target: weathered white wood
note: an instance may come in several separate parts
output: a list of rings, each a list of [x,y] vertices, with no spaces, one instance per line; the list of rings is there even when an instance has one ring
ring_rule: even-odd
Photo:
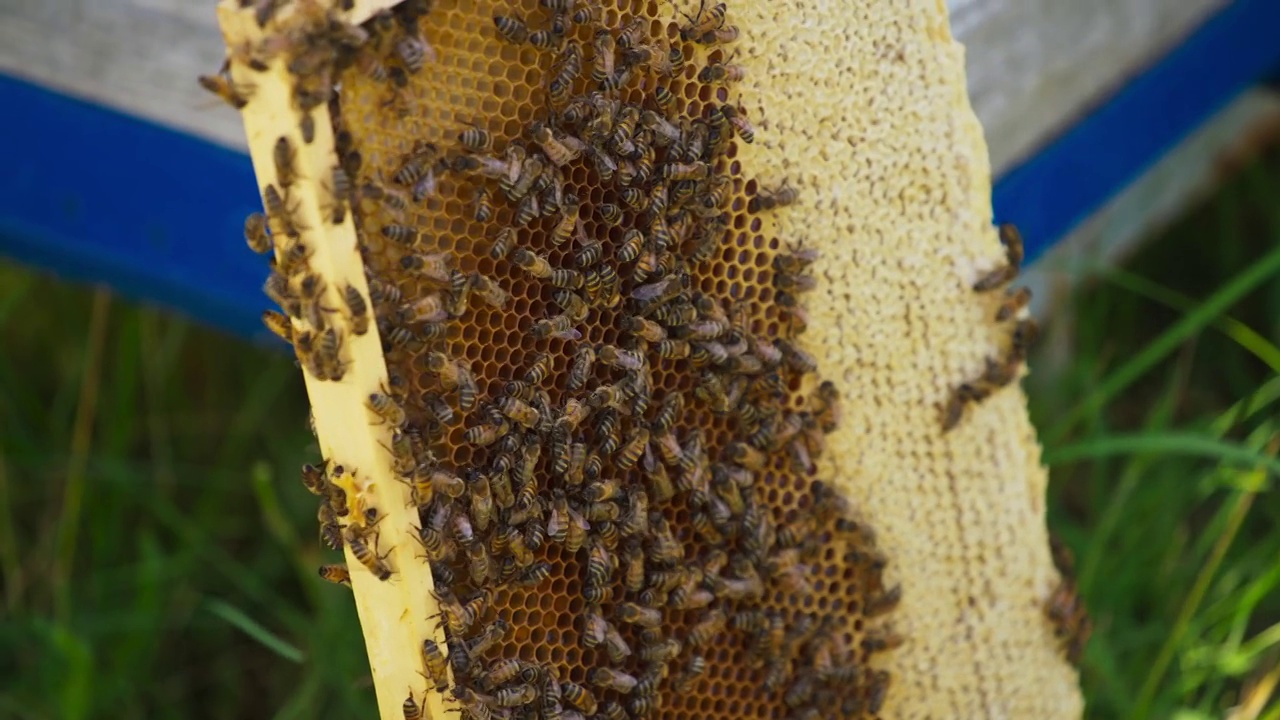
[[[1083,113],[1110,90],[1175,43],[1223,0],[949,0],[956,34],[967,47],[970,92],[989,139],[994,170],[1001,172]],[[216,25],[212,0],[0,0],[0,70],[240,149],[245,145],[239,116],[200,90],[194,77],[217,69],[223,56],[221,36]]]
[[[1173,47],[1211,13],[1227,4],[1228,0],[949,0],[954,33],[966,46],[970,96],[989,141],[993,170],[998,174],[1027,156],[1046,140],[1067,127],[1135,73]]]

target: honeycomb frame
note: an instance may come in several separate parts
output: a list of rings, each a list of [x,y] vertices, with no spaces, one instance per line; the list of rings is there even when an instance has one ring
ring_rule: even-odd
[[[783,242],[779,237],[778,226],[771,215],[746,212],[752,198],[766,196],[768,192],[762,191],[762,182],[748,177],[743,172],[742,164],[736,156],[740,146],[731,144],[727,152],[728,158],[726,164],[733,178],[731,192],[733,196],[732,207],[734,214],[731,224],[733,241],[743,244],[737,247],[727,247],[722,251],[719,259],[713,262],[710,272],[703,273],[697,278],[700,289],[708,294],[722,297],[734,294],[740,300],[750,303],[754,302],[750,318],[753,332],[759,333],[769,336],[776,336],[782,328],[782,318],[775,307],[771,307],[769,301],[773,298],[770,286],[771,274],[771,258],[784,249]],[[491,336],[483,336],[481,328],[497,314],[489,311],[488,315],[477,314],[460,322],[461,334],[450,339],[449,344],[450,355],[478,362],[482,368],[477,374],[481,380],[481,396],[497,396],[500,390],[499,386],[504,380],[515,376],[517,372],[526,368],[527,364],[526,360],[540,349],[553,350],[561,357],[561,367],[571,353],[565,349],[566,341],[560,340],[532,342],[529,336],[520,334],[523,327],[510,327],[510,313],[504,318],[498,318],[498,323]],[[462,264],[460,270],[466,272],[477,270],[488,276],[505,280],[508,289],[517,291],[512,293],[520,315],[537,317],[548,313],[538,312],[554,306],[549,302],[547,288],[536,289],[518,269],[513,267],[506,268],[509,272],[502,272],[494,263],[486,263],[487,257],[474,258],[484,248],[475,238],[490,236],[483,228],[477,228],[472,224],[457,222],[456,218],[468,211],[463,199],[455,198],[451,203],[447,199],[437,207],[432,205],[433,200],[428,200],[428,210],[411,218],[412,222],[405,223],[418,228],[429,228],[432,232],[433,240],[442,243],[434,248],[423,249],[460,249],[463,253],[468,253],[475,259],[474,264]],[[552,632],[558,632],[557,638],[572,634],[572,630],[566,628],[565,622],[551,622],[552,628],[544,628],[544,632],[539,634],[536,629],[523,628],[526,623],[533,624],[531,616],[535,611],[547,617],[555,613],[574,615],[582,608],[574,608],[572,603],[576,600],[560,601],[567,596],[563,594],[572,584],[568,581],[559,584],[553,579],[551,588],[555,596],[550,602],[550,608],[542,608],[546,594],[535,592],[500,592],[497,605],[519,604],[526,605],[531,598],[536,600],[535,607],[526,607],[514,637],[498,646],[497,653],[514,650],[518,654],[531,654],[532,660],[570,663],[563,675],[565,679],[585,684],[585,668],[589,663],[583,664],[582,654],[577,655],[574,662],[570,662],[573,648],[566,646],[561,647],[562,652],[558,661],[554,648],[547,649],[545,658],[539,656],[538,651],[548,647],[547,642],[552,638]],[[393,173],[396,167],[398,159],[411,149],[413,142],[422,140],[424,137],[431,138],[440,145],[446,144],[457,131],[463,128],[465,123],[478,121],[477,115],[491,117],[495,111],[501,113],[504,109],[501,104],[495,107],[486,104],[483,98],[479,98],[475,106],[468,106],[471,115],[464,120],[451,116],[452,124],[434,126],[439,133],[434,139],[427,131],[430,123],[426,123],[412,111],[407,112],[401,119],[414,138],[402,138],[399,143],[390,148],[377,148],[373,143],[374,137],[356,139],[356,144],[364,153],[365,168],[376,167],[375,173],[380,180],[385,179],[385,175]],[[836,608],[842,610],[851,610],[864,604],[873,605],[886,591],[879,572],[883,567],[883,559],[873,549],[874,539],[868,534],[860,535],[856,543],[865,543],[856,555],[864,559],[871,558],[870,562],[876,569],[872,577],[858,578],[859,571],[846,562],[843,573],[836,571],[837,560],[834,551],[827,552],[821,561],[826,563],[816,574],[818,578],[816,584],[820,592],[828,592],[832,586],[841,587],[835,582],[828,583],[833,575],[841,575],[846,584],[842,589],[847,590],[850,585],[858,585],[863,594],[860,600],[845,604],[831,603],[821,609]],[[377,236],[377,228],[385,224],[385,208],[369,203],[368,198],[360,199],[356,196],[353,206],[359,211],[352,214],[358,215],[364,228],[363,237],[364,256],[370,267],[376,270],[399,272],[396,268],[385,261],[385,250],[388,244]],[[402,95],[412,95],[425,88],[439,91],[444,88],[454,88],[461,87],[471,90],[468,80],[472,82],[477,90],[485,85],[484,80],[494,74],[492,65],[481,67],[473,64],[466,68],[452,67],[453,73],[446,69],[438,76],[433,75],[425,79],[416,76],[409,82],[409,90]],[[763,485],[767,487],[766,498],[773,506],[780,502],[791,506],[778,517],[783,524],[796,520],[807,509],[806,504],[806,485],[813,480],[801,481],[798,486],[793,486],[789,492],[776,486],[778,477],[786,475],[788,471],[783,469],[784,462],[775,458],[770,468],[772,474],[766,475]],[[366,122],[378,112],[387,113],[399,103],[408,104],[416,102],[422,107],[422,98],[392,97],[390,101],[374,100],[372,106],[378,106],[379,110],[369,110],[370,114],[352,121],[345,116],[352,111],[352,107],[362,106],[362,87],[360,81],[348,81],[343,83],[342,121],[338,125],[350,128],[356,127],[362,122]],[[844,637],[845,645],[852,647],[863,647],[863,653],[860,659],[860,664],[865,664],[872,650],[878,645],[892,645],[897,643],[896,636],[883,632],[879,627],[863,626],[859,623]],[[397,484],[393,481],[382,480],[375,482],[366,481],[359,486],[352,485],[350,495],[359,498],[368,493],[375,500],[372,504],[380,508],[389,507],[397,500],[406,500],[408,492],[402,483],[396,492],[388,490],[389,486]],[[517,48],[512,57],[511,48],[500,46],[498,62],[514,63],[528,67],[536,65],[545,75],[548,71],[545,52],[532,53],[528,47]],[[723,653],[724,648],[718,648],[714,658],[709,658],[712,667],[708,674],[714,676],[721,674],[719,669],[734,666],[740,669],[735,675],[734,682],[745,682],[740,670],[745,664],[740,641],[734,643],[736,650],[727,654]],[[587,321],[586,332],[582,342],[620,344],[616,332],[617,322],[612,323],[614,330],[600,330],[603,311],[598,315],[594,311]],[[355,397],[360,398],[387,386],[385,383],[395,379],[397,374],[403,376],[406,369],[412,376],[414,367],[412,361],[402,363],[396,357],[396,352],[391,352],[392,373],[389,381],[380,377],[378,383],[363,382],[361,390]],[[522,117],[522,111],[517,108],[500,128],[490,126],[497,136],[508,140],[522,129],[526,129],[533,113],[529,111]],[[703,108],[697,104],[710,102],[727,103],[729,99],[726,93],[708,89],[704,86],[699,88],[694,97],[686,99],[682,105],[686,108],[691,105],[697,109],[690,116],[701,117]],[[687,372],[682,375],[678,373],[672,373],[663,377],[677,378],[669,382],[659,383],[661,389],[669,393],[687,393],[691,386],[691,378]],[[710,710],[728,710],[737,714],[744,712],[749,708],[763,710],[767,708],[740,703],[736,707],[718,706],[715,700],[710,708],[698,704],[697,709],[687,708],[690,717],[702,717]],[[442,61],[449,56],[449,50],[456,49],[447,42],[441,42],[442,38],[432,38],[430,17],[424,20],[425,36],[429,44],[440,56]],[[463,31],[478,31],[482,32],[487,28],[492,36],[492,26],[486,28],[483,20],[486,16],[485,11],[476,11],[476,8],[487,7],[487,3],[472,3],[472,9],[476,12],[472,16],[470,25],[464,24]],[[689,52],[690,61],[685,70],[685,83],[694,84],[696,68],[705,67],[706,55]],[[804,408],[804,394],[799,390],[811,390],[816,381],[807,380],[804,387],[796,386],[788,388],[791,406],[797,410]],[[675,39],[680,23],[675,19],[669,17],[665,23],[651,22],[649,29],[654,32],[666,33],[669,39]],[[713,418],[704,410],[700,413],[690,413],[691,421],[682,421],[681,427],[694,427],[705,428],[712,427]],[[544,238],[548,228],[545,226],[526,235],[522,234],[518,243],[520,247],[538,247],[539,238]],[[257,152],[254,157],[261,182],[270,179],[272,175],[263,173],[262,168],[270,168],[271,158],[269,153]],[[598,232],[599,228],[590,224],[586,224],[588,235],[592,237],[607,237],[606,243],[615,245],[619,242],[621,230],[616,229],[612,234]],[[349,562],[356,585],[357,603],[366,591],[361,587],[360,577],[367,575],[358,562]],[[553,571],[553,577],[572,576],[571,570],[580,570],[574,566],[577,561],[565,561],[562,568],[560,560],[556,560],[556,566]],[[471,452],[456,453],[452,455],[452,466],[461,469],[471,464],[475,458]],[[588,195],[584,194],[583,208],[597,207],[607,199],[619,204],[612,195],[608,197],[596,194]],[[507,77],[508,88],[517,88],[515,95],[519,98],[518,83],[522,81],[528,83],[536,74],[526,68],[521,78]],[[442,178],[435,192],[438,198],[449,198],[456,188],[451,186],[448,178]],[[377,468],[378,472],[371,474],[368,478],[394,478],[395,474],[391,469],[384,452],[382,467]],[[379,688],[379,703],[385,717],[392,717],[388,713],[388,702],[381,691],[383,684],[378,682],[378,665],[374,662],[375,682]],[[455,449],[462,446],[462,425],[455,425],[449,438],[448,446]],[[313,393],[313,402],[316,406],[316,423],[320,437],[324,438],[327,434],[321,418],[322,404],[316,401]],[[623,3],[632,6],[633,11],[637,6],[653,14],[658,14],[658,3]],[[552,265],[563,266],[564,251],[546,247],[554,252],[548,253],[548,257],[554,261]],[[460,100],[457,92],[451,90],[445,93],[446,102],[442,107],[454,107]],[[618,27],[623,17],[606,14],[602,21],[606,27]],[[448,247],[443,241],[453,235],[465,236],[466,240],[455,247]],[[397,521],[398,510],[385,510],[384,517],[378,522]],[[671,518],[676,526],[687,527],[687,516],[682,516],[677,513]],[[359,281],[350,280],[364,296],[368,297],[367,287],[361,278]],[[316,171],[311,177],[322,177],[324,162],[312,164],[310,169]],[[367,83],[364,88],[371,90],[371,95],[385,94],[385,90],[371,83]],[[769,714],[776,717],[782,717],[785,711],[775,702]],[[528,108],[538,92],[529,91],[522,96]],[[378,340],[378,332],[375,327],[370,333],[361,339],[367,346],[369,339]],[[712,51],[713,57],[710,63],[725,58],[725,53],[718,49]],[[410,297],[423,296],[425,289],[418,287],[407,293]],[[439,697],[432,695],[430,702],[437,707],[430,708],[431,716],[438,717],[434,714],[438,706]],[[532,10],[529,15],[536,15],[540,8],[531,2],[526,2],[527,10]],[[778,602],[778,606],[787,608],[790,613],[793,609],[794,601],[789,600],[784,602]],[[352,364],[353,370],[361,366],[359,361],[363,359],[363,353],[357,352],[358,356]],[[581,186],[585,184],[581,178],[570,178],[570,184]],[[779,178],[769,178],[766,182],[776,190]],[[339,272],[329,273],[330,268],[325,271],[326,276],[335,279],[343,275]],[[506,343],[507,353],[501,352],[501,348],[494,346],[493,342]],[[713,450],[724,445],[723,441],[719,443],[710,442],[706,445]],[[735,697],[735,693],[724,690],[723,684],[716,687],[729,697]],[[458,3],[438,3],[432,12],[439,11],[441,6],[455,5]],[[253,146],[253,135],[246,112],[246,127],[250,130],[251,146]],[[379,445],[388,446],[387,437],[377,438]],[[733,265],[734,262],[749,266],[741,270]],[[616,378],[600,377],[600,371],[597,367],[597,380],[612,379]],[[346,400],[348,412],[353,406],[349,396]],[[308,374],[308,391],[312,390],[312,378]],[[393,553],[400,554],[401,544],[396,544]],[[319,200],[316,204],[315,218],[319,218]],[[654,395],[654,406],[660,402],[660,395]],[[392,134],[383,132],[380,139],[385,140]],[[325,458],[334,458],[334,454],[326,450]],[[324,194],[318,187],[314,194],[319,197]],[[454,220],[446,220],[440,215],[452,215]],[[398,258],[399,253],[393,253],[391,257],[393,262]],[[414,633],[414,637],[424,637],[427,633]],[[363,103],[366,108],[372,107],[366,98]],[[594,218],[586,217],[586,223],[594,223]],[[330,302],[337,303],[340,298],[330,297]],[[687,630],[689,620],[685,618],[683,625]],[[368,576],[363,584],[368,585],[372,576]],[[468,43],[467,49],[474,51],[472,47],[475,43]],[[321,150],[320,145],[314,145],[311,150]],[[385,428],[370,435],[385,433]],[[396,522],[395,526],[404,527],[405,523]],[[542,464],[547,463],[547,457],[544,453]],[[727,429],[722,426],[717,429],[722,433]],[[331,282],[329,290],[335,287],[337,283]],[[402,603],[402,607],[410,607],[411,603]],[[692,43],[685,43],[689,48],[693,51]],[[233,78],[237,74],[233,63]],[[637,645],[632,634],[632,646]],[[498,81],[493,84],[492,88],[497,89]],[[678,620],[674,622],[677,627],[682,623]],[[474,74],[467,78],[467,70]],[[424,411],[420,408],[416,411],[421,415]],[[334,385],[339,383],[322,383],[326,385]],[[539,54],[544,55],[542,59],[536,58]],[[370,377],[376,376],[376,372],[371,372]],[[415,133],[415,122],[419,124]],[[363,611],[362,622],[366,622]],[[373,655],[373,648],[371,644],[371,659]],[[336,457],[346,457],[339,453]],[[385,529],[391,525],[381,525]],[[303,215],[309,212],[304,208]],[[325,226],[322,220],[318,225]],[[522,633],[521,627],[528,631]],[[390,122],[382,126],[389,127]],[[329,164],[333,162],[331,154]],[[408,283],[408,287],[413,287],[412,283]],[[371,639],[367,631],[366,638]],[[678,634],[678,629],[671,634]],[[624,219],[623,226],[628,225]],[[746,292],[738,293],[745,288]],[[682,698],[676,702],[684,702]],[[357,483],[360,476],[356,475]],[[296,125],[296,115],[293,119]],[[880,623],[870,623],[875,626]],[[670,692],[664,697],[670,697]],[[229,43],[232,48],[236,45]],[[486,42],[492,40],[491,36]]]

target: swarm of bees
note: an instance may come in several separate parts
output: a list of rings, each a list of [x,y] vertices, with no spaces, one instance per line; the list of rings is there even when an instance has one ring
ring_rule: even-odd
[[[313,109],[326,102],[334,119],[338,162],[325,180],[331,222],[354,218],[370,292],[368,300],[355,287],[331,288],[309,268],[303,229],[291,213],[295,147],[283,137],[275,151],[276,182],[264,189],[264,212],[246,221],[246,239],[257,252],[275,251],[268,293],[281,307],[263,320],[296,349],[303,369],[318,380],[341,382],[346,371],[343,338],[378,328],[390,376],[366,401],[367,422],[386,430],[394,467],[418,511],[416,538],[381,538],[378,509],[347,493],[354,471],[333,460],[303,469],[304,485],[321,498],[321,540],[334,549],[345,546],[377,579],[396,582],[383,552],[390,542],[415,541],[431,569],[446,642],[422,641],[420,672],[468,718],[645,718],[686,706],[718,682],[743,682],[744,715],[808,719],[876,715],[886,699],[891,677],[867,660],[904,642],[882,621],[902,594],[882,579],[887,561],[837,489],[814,478],[828,435],[840,424],[842,399],[836,385],[816,379],[817,362],[796,340],[808,325],[802,297],[816,287],[813,249],[760,234],[769,214],[801,200],[801,192],[782,178],[748,194],[733,149],[756,138],[746,111],[727,94],[746,74],[728,50],[739,34],[724,3],[705,4],[659,34],[628,6],[613,27],[598,0],[540,0],[484,20],[494,39],[551,56],[530,120],[514,138],[502,118],[453,120],[455,130],[405,140],[399,153],[363,153],[371,136],[396,136],[401,118],[431,114],[442,79],[420,70],[445,56],[426,40],[438,22],[430,0],[410,0],[355,27],[314,0],[294,0],[305,5],[301,29],[245,53],[242,62],[282,53],[296,79],[292,97],[304,125]],[[425,700],[411,691],[404,703],[405,718],[420,717]],[[266,24],[287,0],[255,0]],[[325,565],[321,577],[349,584],[346,567]],[[238,108],[253,100],[240,86],[228,101]],[[362,101],[381,96],[370,121]]]
[[[981,402],[998,390],[1015,382],[1027,357],[1030,346],[1038,336],[1038,325],[1024,313],[1031,300],[1031,291],[1028,287],[1009,288],[1010,284],[1018,275],[1024,255],[1022,237],[1014,225],[1006,224],[999,227],[999,237],[1005,252],[1005,262],[993,270],[983,275],[973,286],[974,292],[987,293],[1004,289],[1004,296],[994,316],[996,322],[1011,323],[1008,347],[1001,358],[987,357],[983,373],[978,377],[960,384],[953,389],[942,410],[942,432],[949,432],[961,422],[969,406]]]

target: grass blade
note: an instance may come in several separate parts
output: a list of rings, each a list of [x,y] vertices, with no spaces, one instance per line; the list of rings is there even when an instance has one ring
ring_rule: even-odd
[[[1209,587],[1246,517],[1256,495],[1256,490],[1250,489],[1236,492],[1227,516],[1226,526],[1217,539],[1211,553],[1184,599],[1173,627],[1161,647],[1140,689],[1131,716],[1137,718],[1148,718],[1159,686],[1173,659],[1176,650],[1183,638]],[[1259,487],[1263,481],[1264,470],[1261,466],[1247,474],[1250,478],[1240,483],[1240,487],[1253,488]],[[1265,459],[1268,465],[1275,463],[1275,454],[1280,443],[1280,436],[1276,436],[1267,447]]]
[[[1045,462],[1052,465],[1088,459],[1095,459],[1109,456],[1154,453],[1169,455],[1197,456],[1237,465],[1261,467],[1271,474],[1280,475],[1280,460],[1240,445],[1221,440],[1198,433],[1177,432],[1106,436],[1060,447],[1045,452]]]
[[[240,630],[263,646],[285,659],[300,664],[306,657],[301,650],[270,631],[237,608],[219,599],[207,599],[205,603],[207,610]]]
[[[1280,348],[1246,324],[1228,316],[1223,316],[1211,321],[1211,325],[1269,367],[1274,373],[1280,373]],[[1194,299],[1140,276],[1117,268],[1108,274],[1106,279],[1116,285],[1137,295],[1180,311],[1191,312],[1197,307]]]
[[[56,616],[65,623],[71,612],[71,583],[78,531],[81,524],[80,518],[86,482],[86,472],[100,387],[102,356],[105,344],[111,295],[107,289],[98,289],[94,294],[89,338],[73,431],[62,509],[59,514],[53,582]]]
[[[1045,436],[1045,444],[1051,447],[1059,443],[1082,418],[1096,412],[1110,400],[1154,367],[1184,342],[1219,317],[1229,308],[1280,270],[1280,245],[1225,284],[1195,309],[1173,324],[1169,329],[1109,375],[1102,384],[1067,412],[1064,416]]]

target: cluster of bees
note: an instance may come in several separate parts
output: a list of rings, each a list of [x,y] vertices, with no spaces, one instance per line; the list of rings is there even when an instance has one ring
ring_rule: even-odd
[[[944,432],[954,429],[962,420],[969,406],[981,402],[998,390],[1014,382],[1038,333],[1037,323],[1023,312],[1031,300],[1031,291],[1028,287],[1009,288],[1019,273],[1024,255],[1022,237],[1014,225],[1005,223],[999,227],[999,237],[1005,252],[1005,261],[978,279],[973,286],[974,292],[985,293],[1004,290],[1004,296],[995,314],[995,321],[1003,323],[1013,321],[1008,346],[1002,357],[987,358],[983,373],[978,377],[960,384],[953,389],[943,408],[942,427]]]
[[[447,642],[422,641],[422,674],[470,718],[642,718],[673,710],[726,679],[747,682],[760,713],[802,719],[875,716],[885,700],[891,678],[866,660],[903,642],[875,622],[898,604],[900,591],[882,581],[886,562],[836,489],[811,477],[841,414],[837,386],[816,380],[817,363],[796,341],[808,324],[801,299],[817,285],[809,269],[819,256],[800,244],[753,253],[757,285],[723,290],[715,281],[722,258],[745,257],[734,231],[800,199],[784,180],[772,190],[744,182],[732,157],[736,142],[753,143],[756,130],[726,92],[745,75],[724,51],[738,36],[723,3],[701,7],[669,35],[651,35],[651,19],[638,15],[609,28],[596,0],[539,0],[539,8],[493,16],[492,31],[505,42],[554,54],[541,94],[546,105],[516,138],[468,125],[453,138],[419,138],[394,157],[372,152],[357,110],[340,103],[371,87],[392,90],[379,109],[398,119],[414,113],[414,76],[437,52],[425,39],[432,2],[412,0],[354,27],[311,0],[299,0],[307,31],[264,42],[266,52],[288,52],[303,139],[314,101],[330,103],[339,162],[325,182],[328,221],[355,219],[370,292],[368,303],[354,287],[333,288],[345,306],[330,307],[290,212],[294,148],[282,137],[275,154],[277,182],[264,189],[264,213],[249,217],[245,235],[256,251],[276,250],[267,292],[283,309],[264,314],[267,325],[293,344],[304,369],[318,380],[343,380],[343,337],[377,327],[388,365],[388,382],[366,398],[369,421],[385,428],[396,474],[409,486],[420,524],[416,539],[430,567]],[[395,570],[379,550],[379,509],[346,494],[351,470],[327,460],[303,470],[304,485],[321,497],[321,538],[332,548],[347,547],[377,578],[394,582]],[[545,641],[569,647],[563,662],[545,660],[512,639],[528,616],[512,613],[560,587],[571,596],[566,609],[547,614]],[[487,237],[461,252],[445,247],[426,216],[460,206]],[[517,347],[476,367],[483,343],[467,330],[518,315]],[[224,75],[205,83],[241,108],[248,95]],[[422,704],[412,691],[403,703],[406,719],[420,718]],[[326,564],[320,575],[349,584],[346,567]],[[283,0],[257,0],[264,26]],[[690,103],[690,92],[715,99]]]
[[[1062,578],[1045,603],[1044,610],[1052,625],[1060,648],[1069,662],[1078,666],[1085,645],[1092,633],[1093,625],[1082,600],[1079,596],[1075,578],[1074,556],[1060,539],[1051,534],[1050,542],[1053,561]]]
[[[977,293],[987,293],[1003,290],[1003,297],[994,315],[995,321],[1003,323],[1013,321],[1007,348],[1001,358],[987,358],[982,375],[955,386],[943,409],[943,431],[947,432],[959,424],[969,406],[981,402],[998,390],[1014,382],[1022,365],[1026,362],[1030,346],[1038,336],[1038,327],[1035,321],[1024,313],[1032,297],[1028,287],[1009,287],[1019,273],[1024,256],[1023,241],[1017,228],[1012,223],[999,226],[999,237],[1005,252],[1005,261],[978,279],[971,288]],[[1084,647],[1092,631],[1092,622],[1079,595],[1074,578],[1074,561],[1069,550],[1055,537],[1051,537],[1053,560],[1063,579],[1044,603],[1044,615],[1050,620],[1061,649],[1070,663],[1078,664]]]

